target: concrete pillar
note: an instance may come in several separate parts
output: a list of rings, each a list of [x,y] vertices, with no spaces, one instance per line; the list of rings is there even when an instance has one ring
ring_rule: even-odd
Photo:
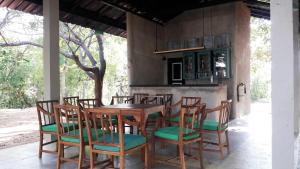
[[[298,5],[292,0],[271,0],[271,6],[272,38],[271,42],[272,46],[272,165],[273,169],[290,169],[294,168],[294,140],[295,136],[294,134],[298,129],[298,124],[299,100],[299,94],[298,89],[299,85],[298,78],[299,73],[298,70],[298,46],[297,42],[298,30],[298,20],[293,11],[297,12],[295,8]]]
[[[60,90],[59,67],[59,0],[43,0],[43,5],[44,27],[44,43],[43,41],[44,48],[43,52],[44,60],[44,76],[45,94],[45,99],[59,99],[60,95]]]

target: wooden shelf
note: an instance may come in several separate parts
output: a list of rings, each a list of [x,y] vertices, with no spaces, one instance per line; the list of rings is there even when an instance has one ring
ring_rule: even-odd
[[[203,47],[195,47],[191,48],[187,48],[177,49],[171,50],[159,51],[155,51],[154,54],[165,54],[169,53],[184,52],[188,51],[201,50],[206,48]]]

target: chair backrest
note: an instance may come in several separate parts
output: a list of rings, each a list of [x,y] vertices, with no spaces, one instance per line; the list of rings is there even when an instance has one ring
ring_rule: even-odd
[[[108,146],[116,148],[120,148],[120,152],[124,152],[123,124],[123,120],[121,116],[121,111],[117,110],[108,109],[102,108],[98,109],[84,109],[84,114],[86,119],[90,119],[92,121],[89,123],[87,123],[87,130],[89,141],[89,145],[91,149],[95,146],[93,145],[104,146]],[[116,131],[113,124],[113,118],[117,116],[118,126]],[[95,137],[92,137],[92,133],[95,133]]]
[[[146,96],[141,100],[141,104],[158,104],[163,105],[165,104],[164,97],[162,96]]]
[[[79,106],[76,106],[68,104],[65,104],[61,105],[55,105],[54,107],[55,113],[55,117],[58,133],[59,140],[61,140],[61,137],[75,139],[79,139],[82,144],[83,142],[83,130],[82,132],[83,124],[83,117]]]
[[[172,105],[173,99],[173,94],[156,94],[156,96],[162,96],[164,101],[165,106],[169,106]]]
[[[78,104],[79,96],[73,96],[69,97],[63,97],[63,100],[64,104],[68,104],[77,106]]]
[[[201,102],[201,97],[182,97],[181,100],[181,106],[183,107],[188,106],[192,106],[198,104],[202,103]]]
[[[49,100],[45,101],[37,101],[36,103],[36,107],[37,109],[39,124],[41,130],[41,127],[46,125],[55,124],[54,106],[55,104],[59,104],[59,101],[57,100]]]
[[[98,107],[97,104],[97,99],[78,99],[78,103],[77,104],[81,109],[88,108],[93,108]]]
[[[179,139],[183,140],[183,137],[196,134],[201,135],[201,131],[203,127],[204,120],[206,119],[207,114],[205,110],[206,110],[206,104],[197,104],[197,105],[186,107],[182,107],[180,113],[180,119],[179,126],[180,128]]]
[[[141,102],[144,97],[149,96],[149,94],[147,93],[135,93],[133,94],[134,100],[134,104],[143,104]]]
[[[110,104],[112,105],[117,104],[133,104],[134,100],[134,97],[132,96],[112,96],[112,99]]]
[[[227,128],[228,126],[229,119],[231,108],[231,106],[232,100],[225,100],[227,101],[222,101],[219,109],[219,124],[218,129],[221,130],[223,128]]]

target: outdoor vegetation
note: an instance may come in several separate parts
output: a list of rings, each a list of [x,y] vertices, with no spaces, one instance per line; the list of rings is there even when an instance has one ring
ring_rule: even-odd
[[[100,99],[100,104],[108,104],[112,95],[118,94],[123,95],[127,94],[128,90],[127,86],[127,72],[126,39],[75,25],[64,23],[60,23],[60,52],[61,96],[80,96],[81,98],[103,98],[103,101]],[[0,98],[0,108],[21,108],[33,106],[36,100],[43,100],[43,55],[42,51],[43,31],[42,17],[27,14],[2,8],[0,11]]]
[[[128,90],[126,46],[126,39],[75,25],[64,23],[60,23],[60,52],[61,96],[74,96],[78,95],[82,98],[104,98],[100,102],[105,104],[109,103],[111,96],[116,94],[123,95],[127,94]],[[0,11],[0,94],[0,108],[23,108],[33,106],[36,100],[43,100],[43,57],[42,52],[43,30],[42,17],[27,14],[2,8]],[[271,77],[270,72],[271,68],[270,41],[270,22],[261,19],[251,18],[251,94],[252,100],[269,99],[271,88],[270,83]],[[96,91],[95,88],[101,90],[103,87],[103,92]]]
[[[267,21],[262,19],[252,18],[251,21],[251,99],[254,101],[260,100],[264,100],[269,101],[271,94],[271,41],[270,43],[271,37],[271,25],[270,21]]]

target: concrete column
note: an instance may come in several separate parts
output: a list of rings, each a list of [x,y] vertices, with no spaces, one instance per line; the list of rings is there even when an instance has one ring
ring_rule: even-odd
[[[60,95],[60,90],[59,67],[59,0],[43,0],[43,5],[44,27],[44,43],[43,41],[44,48],[43,52],[44,58],[44,75],[45,95],[45,99],[59,99]]]
[[[294,129],[299,127],[295,124],[298,123],[299,101],[299,96],[298,89],[299,85],[298,78],[299,73],[298,70],[298,54],[297,56],[298,46],[296,41],[298,34],[298,20],[293,11],[298,9],[294,9],[296,0],[272,0],[271,3],[272,41],[271,39],[272,49],[272,133],[272,165],[273,169],[290,169],[294,168],[294,134],[297,130]],[[297,116],[297,121],[295,117],[295,116]]]

